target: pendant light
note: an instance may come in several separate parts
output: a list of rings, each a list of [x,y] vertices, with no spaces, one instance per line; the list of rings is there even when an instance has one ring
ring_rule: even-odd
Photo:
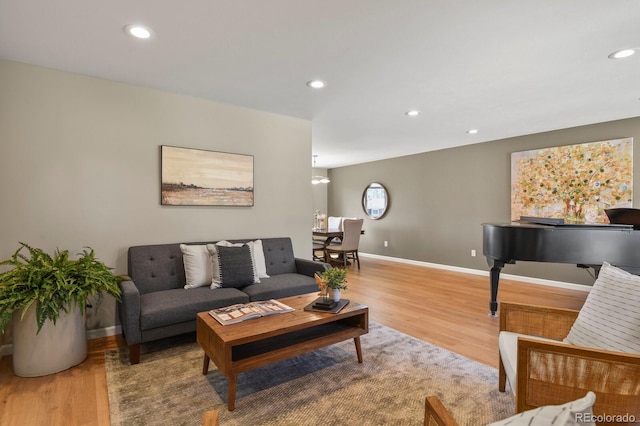
[[[318,184],[326,184],[330,182],[330,178],[323,176],[316,175],[318,176],[312,176],[312,180],[311,183],[315,185]],[[316,159],[317,155],[313,155],[313,166],[314,170],[316,166]]]

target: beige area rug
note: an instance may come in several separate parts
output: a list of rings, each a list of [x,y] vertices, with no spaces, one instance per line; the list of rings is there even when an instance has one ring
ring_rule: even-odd
[[[239,375],[237,385],[236,408],[232,413],[227,410],[227,381],[212,364],[207,375],[202,375],[203,353],[192,335],[166,349],[167,341],[142,347],[141,364],[129,366],[127,348],[106,352],[107,383],[112,425],[199,425],[206,410],[220,410],[220,425],[422,425],[425,395],[437,395],[461,425],[481,425],[513,415],[514,409],[511,394],[497,392],[497,370],[381,325],[372,323],[368,334],[361,337],[364,364],[357,364],[354,344],[351,340]]]

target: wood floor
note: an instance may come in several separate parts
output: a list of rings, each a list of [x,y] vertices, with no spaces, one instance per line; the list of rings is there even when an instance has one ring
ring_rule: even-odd
[[[489,286],[488,277],[441,270],[362,257],[360,271],[351,265],[348,276],[349,289],[342,296],[368,305],[370,309],[370,321],[377,322],[497,368],[498,357],[497,344],[498,319],[488,317]],[[122,345],[120,336],[91,340],[88,359],[80,365],[58,374],[36,378],[19,378],[12,374],[10,355],[0,359],[0,425],[7,426],[66,425],[109,425],[109,411],[104,368],[104,350]],[[573,308],[581,307],[588,293],[584,292],[502,280],[498,300]]]

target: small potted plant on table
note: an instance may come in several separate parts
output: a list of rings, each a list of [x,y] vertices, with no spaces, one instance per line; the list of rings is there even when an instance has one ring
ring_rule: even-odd
[[[343,268],[335,267],[331,267],[326,270],[320,274],[321,281],[325,284],[327,289],[332,289],[332,297],[335,302],[339,301],[341,297],[341,290],[347,290],[347,279],[346,281],[347,270]]]
[[[0,266],[13,266],[10,270],[0,273],[0,333],[4,333],[6,327],[12,319],[13,370],[17,376],[32,377],[56,373],[81,363],[87,356],[85,309],[88,296],[98,296],[98,304],[104,293],[120,298],[120,291],[118,284],[123,278],[113,274],[107,266],[96,258],[93,249],[86,247],[76,260],[71,259],[67,250],[57,252],[52,256],[40,249],[21,243],[20,247],[10,259],[0,262]],[[29,257],[21,252],[25,249],[29,252]]]

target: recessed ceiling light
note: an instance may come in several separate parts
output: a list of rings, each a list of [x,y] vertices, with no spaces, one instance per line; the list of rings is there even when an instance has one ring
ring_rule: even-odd
[[[416,110],[412,110],[405,112],[405,115],[412,117],[418,116],[420,113],[420,111]]]
[[[130,35],[137,38],[143,39],[147,39],[151,37],[151,30],[145,27],[140,25],[136,25],[132,24],[133,25],[128,25],[124,27],[125,31]]]
[[[471,129],[469,130],[465,133],[472,134],[477,134],[479,132],[478,129]]]
[[[320,80],[312,80],[305,83],[310,87],[316,89],[324,88],[326,86],[325,82],[324,82]]]
[[[635,49],[631,48],[627,48],[629,49],[625,49],[619,50],[610,54],[607,58],[614,59],[619,59],[626,58],[635,54]]]

